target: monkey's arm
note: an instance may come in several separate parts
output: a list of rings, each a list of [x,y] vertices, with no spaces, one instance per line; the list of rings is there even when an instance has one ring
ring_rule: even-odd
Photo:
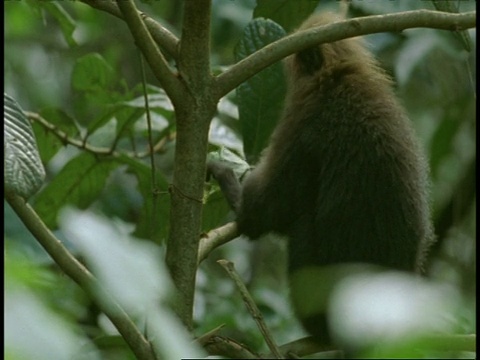
[[[233,210],[238,213],[240,201],[241,193],[241,185],[236,176],[233,170],[228,166],[218,161],[214,161],[212,160],[207,163],[207,174],[212,176],[216,179],[219,184],[222,191],[228,203]]]

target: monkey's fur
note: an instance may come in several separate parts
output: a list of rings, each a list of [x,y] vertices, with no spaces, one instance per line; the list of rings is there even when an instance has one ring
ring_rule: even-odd
[[[253,240],[270,231],[289,237],[289,273],[291,277],[300,270],[338,264],[367,263],[405,271],[421,272],[427,248],[432,236],[427,191],[427,166],[408,120],[392,89],[392,82],[358,39],[347,39],[331,43],[318,45],[288,57],[285,62],[288,79],[288,92],[283,118],[273,133],[270,144],[255,168],[240,187],[232,172],[219,163],[210,162],[209,170],[219,182],[236,212],[239,231]],[[316,314],[302,315],[300,319],[307,330],[321,342],[331,342],[323,309]],[[329,23],[337,19],[331,14],[313,15],[299,30]]]

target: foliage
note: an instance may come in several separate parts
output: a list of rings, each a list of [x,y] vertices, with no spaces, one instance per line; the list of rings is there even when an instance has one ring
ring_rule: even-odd
[[[82,3],[18,2],[5,2],[5,91],[14,113],[19,112],[5,127],[6,145],[11,124],[28,127],[26,144],[34,149],[12,148],[21,153],[12,157],[5,147],[5,159],[19,159],[29,171],[26,180],[6,172],[5,189],[28,198],[38,216],[100,280],[143,331],[146,326],[160,355],[170,358],[203,353],[188,343],[188,335],[163,330],[181,327],[171,315],[172,294],[162,258],[170,230],[170,198],[179,115],[138,51],[123,21]],[[431,29],[410,29],[400,33],[381,33],[365,36],[370,47],[396,81],[397,88],[430,159],[432,183],[431,196],[439,242],[433,256],[431,276],[449,285],[458,296],[442,310],[454,318],[447,327],[458,334],[474,333],[475,263],[475,47],[475,32],[468,31],[474,49],[468,53],[455,33]],[[82,290],[62,275],[5,203],[6,357],[10,359],[53,359],[52,351],[62,358],[134,359],[134,355],[102,313],[91,294]],[[229,258],[246,281],[277,343],[286,343],[304,335],[289,308],[285,271],[286,242],[270,237],[254,244],[240,238],[217,249],[198,267],[193,332],[197,337],[224,323],[222,334],[247,345],[254,351],[268,351],[234,286],[214,260]],[[245,173],[247,162],[254,165],[280,114],[285,88],[281,64],[277,62],[248,80],[220,100],[210,128],[209,149]],[[272,1],[216,0],[212,9],[212,73],[220,74],[245,57],[288,33],[315,9],[336,8],[338,3],[301,0]],[[183,1],[144,1],[135,5],[177,35],[181,33]],[[202,231],[206,233],[233,218],[216,185],[205,184]],[[407,1],[372,2],[352,1],[349,10],[352,16],[362,16],[433,7],[429,2]],[[436,356],[437,344],[411,337],[402,342],[389,344],[379,356],[414,356],[406,350],[418,341],[427,349],[425,356]],[[459,12],[474,10],[474,1],[462,1]],[[146,89],[142,84],[142,67],[146,67]],[[41,162],[23,154],[36,154],[37,148]],[[449,354],[453,357],[471,356],[457,351]],[[147,118],[144,91],[146,95],[151,118]],[[174,67],[173,59],[166,53],[166,61]],[[43,183],[43,166],[47,177]]]

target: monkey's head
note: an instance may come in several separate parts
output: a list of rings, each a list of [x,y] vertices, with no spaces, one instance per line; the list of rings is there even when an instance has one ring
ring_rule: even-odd
[[[330,43],[325,43],[314,46],[301,51],[286,58],[285,62],[287,69],[287,74],[290,74],[291,80],[295,81],[303,77],[310,77],[322,71],[326,71],[333,66],[337,66],[342,63],[350,62],[357,64],[354,66],[364,66],[368,68],[377,63],[370,54],[364,47],[360,38],[350,38]],[[315,14],[304,22],[296,32],[344,20],[340,16],[330,12]]]

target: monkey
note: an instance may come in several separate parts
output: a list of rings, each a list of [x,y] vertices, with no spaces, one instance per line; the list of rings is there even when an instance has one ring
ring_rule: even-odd
[[[289,56],[284,60],[287,79],[287,92],[283,114],[256,166],[241,184],[230,168],[219,161],[209,161],[207,167],[208,171],[218,182],[235,214],[239,232],[254,240],[267,233],[285,234],[288,239],[288,272],[293,306],[303,326],[321,344],[333,343],[322,297],[324,291],[330,289],[321,276],[325,268],[332,270],[331,282],[341,278],[341,271],[335,271],[337,265],[369,264],[378,267],[422,274],[428,249],[433,240],[433,231],[430,219],[428,165],[406,112],[395,94],[392,80],[357,37],[316,45]],[[299,31],[340,20],[334,13],[313,14],[300,26]]]

